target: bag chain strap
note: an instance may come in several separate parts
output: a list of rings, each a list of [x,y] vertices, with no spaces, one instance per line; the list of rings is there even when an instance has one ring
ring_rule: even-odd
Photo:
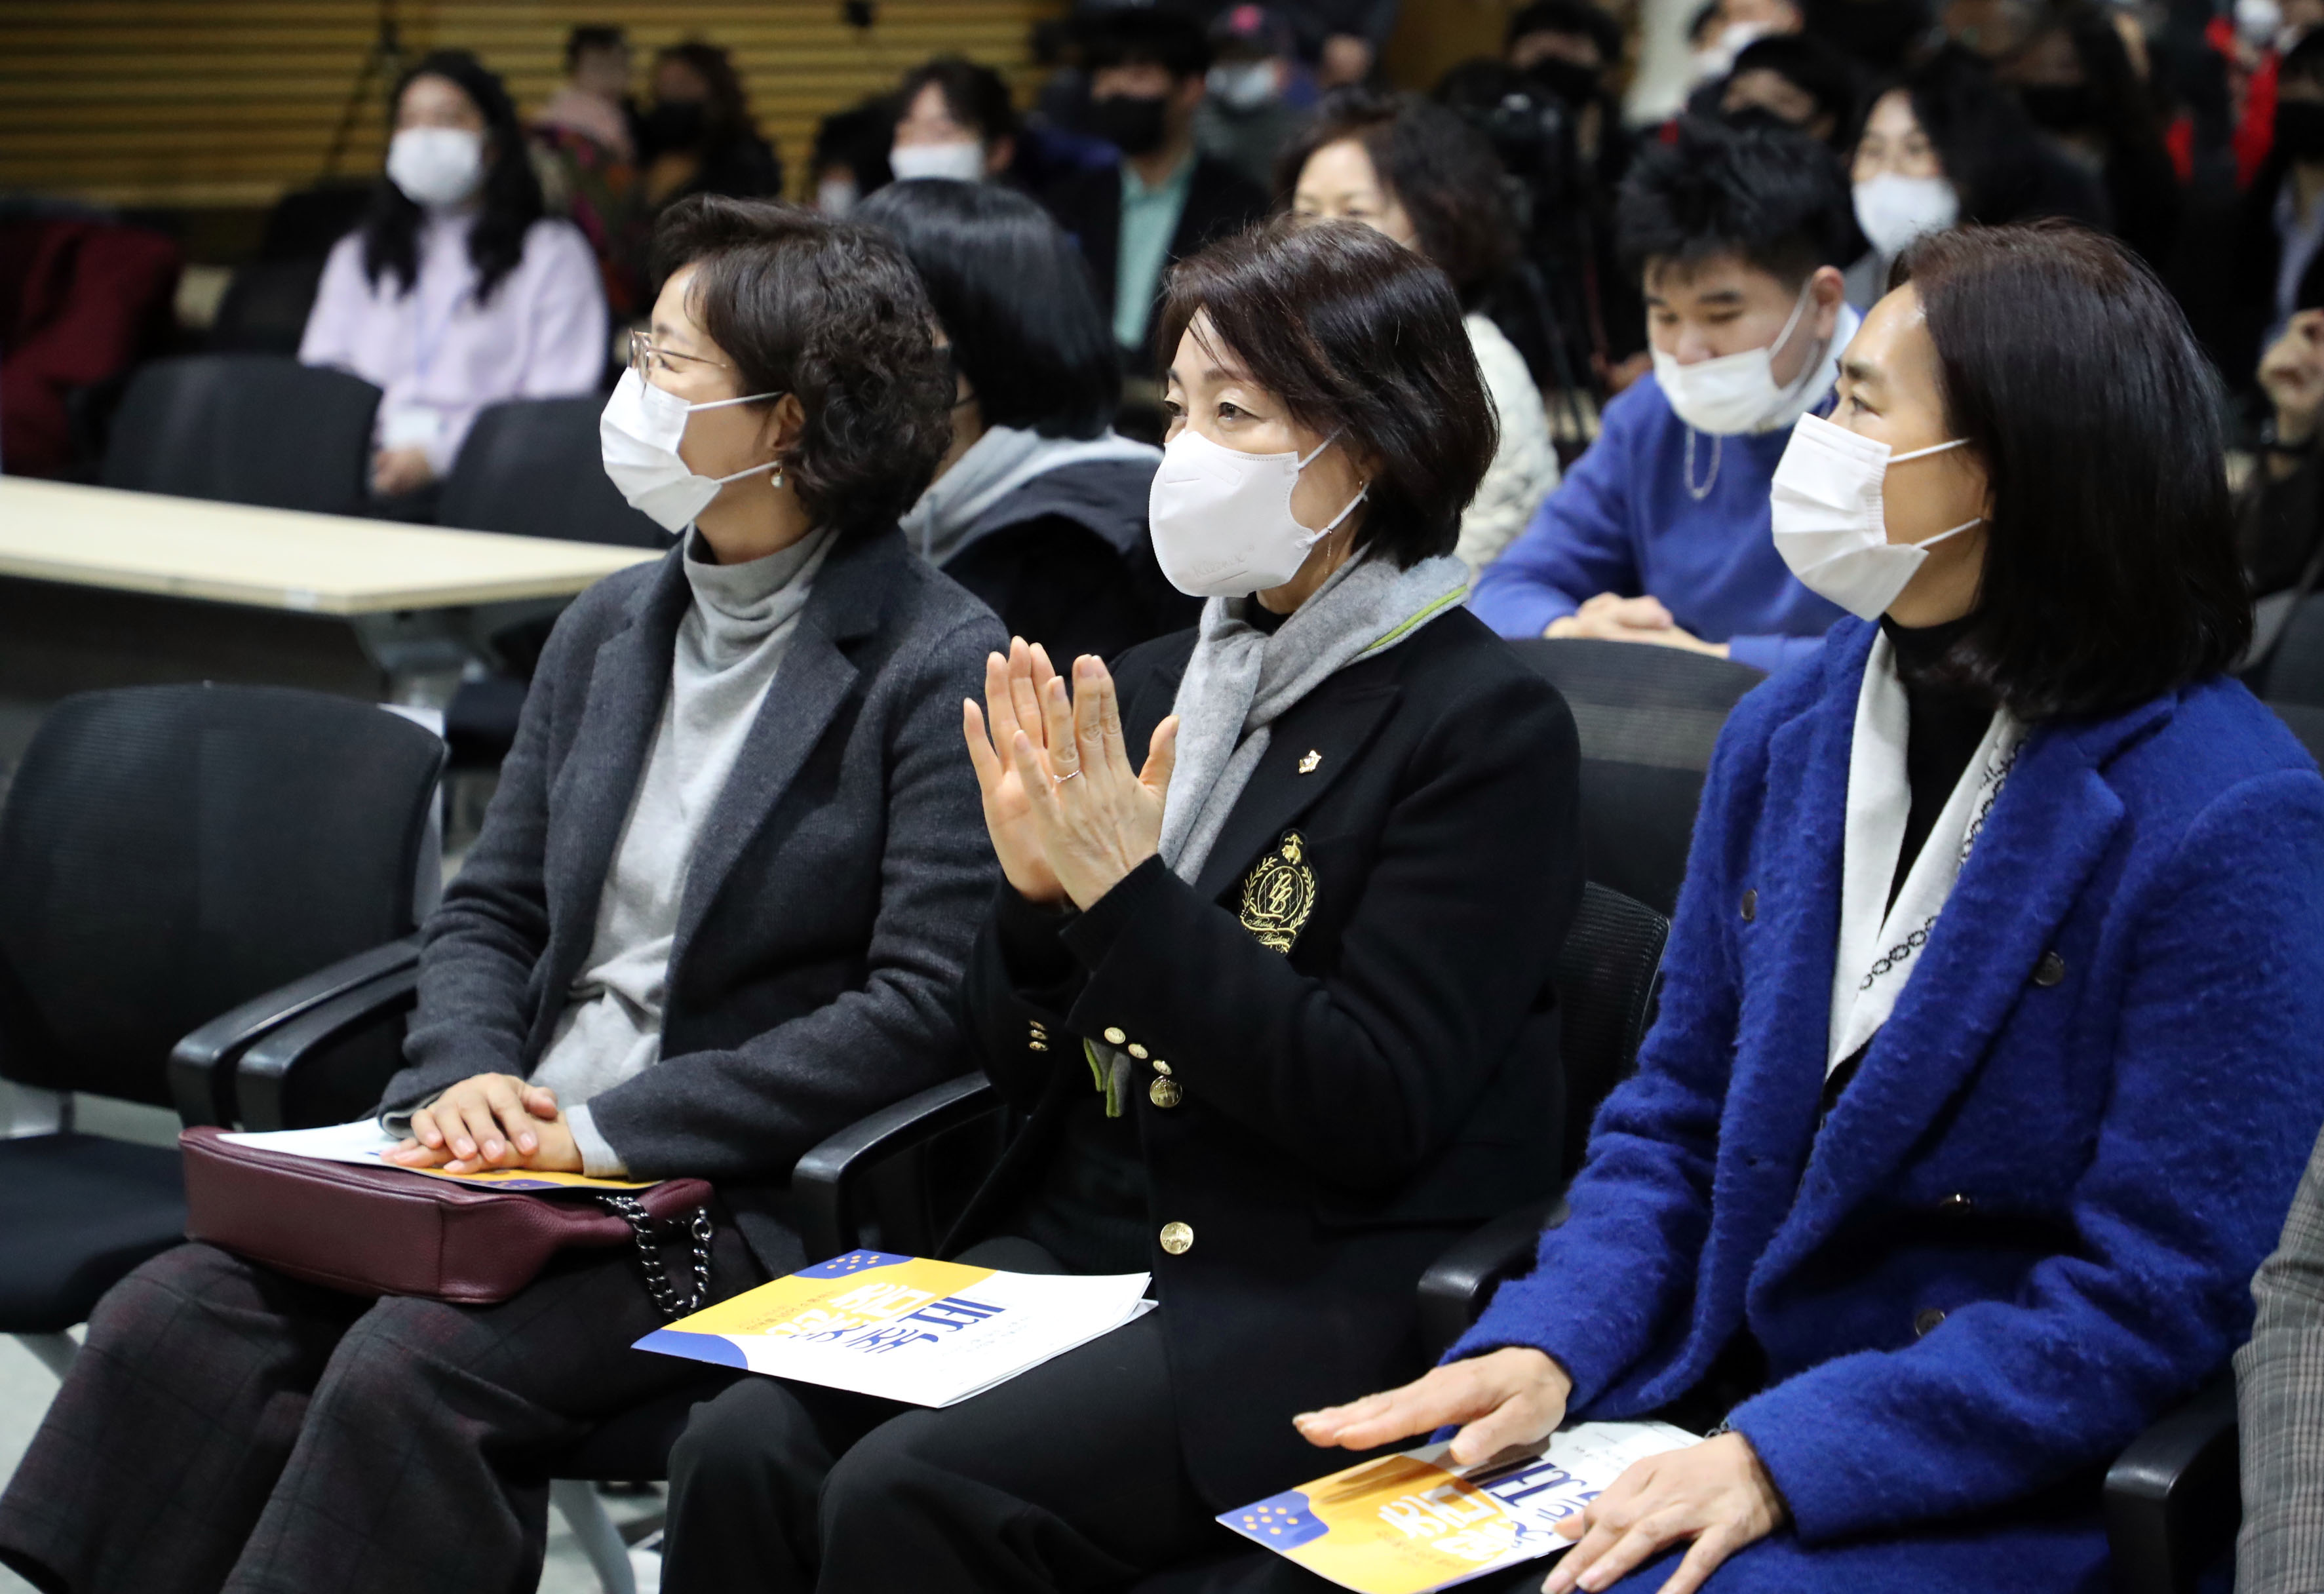
[[[692,1287],[682,1296],[671,1283],[650,1215],[636,1197],[608,1193],[598,1196],[604,1206],[628,1223],[634,1239],[647,1290],[665,1320],[673,1321],[699,1310],[706,1301],[711,1271],[712,1221],[706,1207],[696,1207],[687,1229],[692,1242]]]

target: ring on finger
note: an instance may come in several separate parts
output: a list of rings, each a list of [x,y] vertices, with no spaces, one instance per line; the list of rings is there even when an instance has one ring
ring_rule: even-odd
[[[1083,772],[1081,769],[1077,768],[1065,775],[1055,779],[1054,785],[1061,786],[1071,779],[1080,778]]]

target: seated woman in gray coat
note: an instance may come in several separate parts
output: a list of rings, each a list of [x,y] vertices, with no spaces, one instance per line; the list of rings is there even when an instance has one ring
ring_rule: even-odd
[[[966,1066],[950,1000],[996,878],[973,775],[958,756],[959,707],[1005,638],[988,610],[912,555],[896,526],[947,447],[950,378],[916,276],[883,237],[785,206],[705,198],[675,206],[659,225],[666,287],[604,419],[606,468],[633,503],[686,536],[665,559],[609,577],[573,604],[549,640],[481,836],[429,926],[406,1059],[383,1105],[410,1120],[407,1164],[710,1178],[717,1193],[707,1295],[722,1298],[805,1264],[779,1197],[797,1156],[836,1129]],[[272,1591],[531,1589],[542,1564],[548,1461],[604,1419],[686,1382],[688,1364],[628,1349],[663,1320],[627,1249],[567,1253],[510,1302],[483,1309],[337,1294],[190,1243],[141,1267],[100,1303],[81,1356],[0,1505],[0,1558],[45,1589]]]

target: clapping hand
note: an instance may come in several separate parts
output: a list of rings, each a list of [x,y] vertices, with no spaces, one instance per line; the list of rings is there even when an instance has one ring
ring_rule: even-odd
[[[1074,662],[1071,692],[1041,648],[1015,638],[1007,657],[988,658],[985,708],[964,702],[964,730],[995,852],[1011,886],[1033,902],[1088,908],[1157,850],[1163,806],[1175,756],[1177,717],[1167,717],[1155,729],[1142,769],[1129,765],[1114,684],[1101,660],[1085,655]]]

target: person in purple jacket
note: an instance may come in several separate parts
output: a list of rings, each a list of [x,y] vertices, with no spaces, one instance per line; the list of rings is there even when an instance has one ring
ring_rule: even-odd
[[[1630,1076],[1600,1110],[1563,1217],[1436,1370],[1404,1387],[1295,1420],[1312,1443],[1362,1450],[1452,1425],[1458,1463],[1538,1442],[1564,1421],[1662,1417],[1705,1441],[1636,1464],[1558,1530],[1575,1543],[1548,1571],[1549,1594],[2103,1594],[2111,1581],[2099,1482],[2125,1445],[2226,1367],[2254,1325],[2252,1273],[2275,1244],[2324,1105],[2324,783],[2285,725],[2228,674],[2252,630],[2224,475],[2217,381],[2166,290],[2126,247],[2075,226],[1948,230],[1920,240],[1846,352],[1833,417],[1803,419],[1773,481],[1773,539],[1802,579],[1849,611],[1815,657],[1746,696],[1721,733],[1665,961],[1659,1014]]]
[[[1636,162],[1617,206],[1618,248],[1642,275],[1654,370],[1606,406],[1600,437],[1541,506],[1526,531],[1480,574],[1470,606],[1499,633],[1509,638],[1578,636],[1655,643],[1719,654],[1769,672],[1812,652],[1841,611],[1799,584],[1778,557],[1769,537],[1769,482],[1799,417],[1830,407],[1839,355],[1858,323],[1845,299],[1841,266],[1855,253],[1850,191],[1831,152],[1803,135],[1683,122],[1673,143],[1652,145]]]

